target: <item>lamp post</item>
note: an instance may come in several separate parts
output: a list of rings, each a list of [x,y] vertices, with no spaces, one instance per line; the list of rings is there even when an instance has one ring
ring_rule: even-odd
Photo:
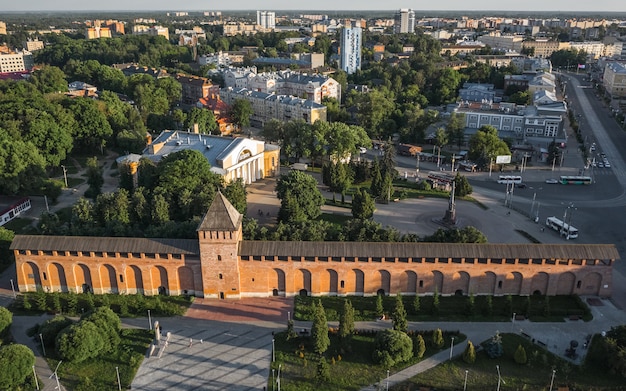
[[[44,358],[46,355],[45,348],[44,344],[43,337],[42,333],[39,334],[40,337],[42,348]]]
[[[549,391],[552,391],[553,387],[554,380],[556,371],[554,368],[552,371],[551,381]]]
[[[440,163],[441,147],[439,146],[437,146],[438,150],[437,161],[437,167],[440,167]]]
[[[274,380],[275,376],[274,378],[275,369],[272,369],[272,391],[275,391],[275,382]]]
[[[498,374],[498,378],[497,391],[500,391],[501,380],[501,376],[499,368],[499,365],[496,365],[497,372]]]
[[[465,375],[464,382],[463,391],[466,391],[467,383],[468,374],[468,370],[465,370]]]
[[[37,375],[35,369],[35,365],[32,366],[35,381],[36,385],[36,389],[39,390],[40,390],[38,382]]]
[[[516,316],[516,314],[514,311],[512,318],[512,327],[511,325],[512,331],[514,331],[514,324]]]
[[[277,385],[278,391],[280,391],[281,386],[280,381],[281,364],[279,364],[277,375]]]
[[[68,188],[67,171],[66,167],[63,165],[61,165],[61,166],[63,170],[64,178],[65,188]]]
[[[419,174],[420,164],[420,154],[422,153],[418,152],[416,155],[416,173]]]
[[[567,240],[571,239],[570,238],[571,227],[573,212],[578,208],[575,208],[573,204],[570,204],[570,208],[569,206],[568,209],[573,209],[569,212],[569,216],[567,226]]]
[[[454,336],[451,337],[450,354],[450,360],[452,360],[453,354],[454,338]]]
[[[149,330],[152,330],[151,314],[151,310],[149,308],[147,311],[148,315],[149,325]]]
[[[118,386],[118,390],[120,391],[122,390],[121,385],[119,370],[119,367],[116,366],[116,370]]]
[[[16,293],[13,279],[10,279],[10,280],[12,291],[14,298],[15,300],[16,298]]]
[[[273,337],[272,342],[272,364],[275,360],[275,340]]]
[[[288,317],[287,315],[288,321],[291,319],[290,316],[290,311],[288,311]]]

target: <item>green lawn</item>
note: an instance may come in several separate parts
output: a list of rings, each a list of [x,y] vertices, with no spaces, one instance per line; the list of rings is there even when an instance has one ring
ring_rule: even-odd
[[[475,296],[473,308],[469,304],[469,296],[439,296],[440,303],[438,311],[433,311],[433,296],[419,296],[420,308],[417,314],[413,309],[414,296],[403,296],[403,302],[408,314],[408,321],[510,321],[514,312],[518,315],[527,315],[531,321],[541,321],[560,322],[571,315],[577,315],[586,320],[592,320],[588,307],[576,296],[553,296],[549,298],[549,312],[546,311],[546,297],[538,295],[530,296],[511,296],[511,305],[506,296],[491,296],[492,304],[492,310],[488,311],[488,296]],[[336,321],[343,307],[344,300],[349,299],[355,310],[355,321],[370,321],[376,319],[376,296],[365,297],[361,296],[340,297],[336,296],[318,297],[309,297],[297,296],[295,300],[294,317],[298,320],[312,320],[311,313],[311,305],[313,301],[322,300],[328,321]],[[383,303],[385,313],[390,314],[395,304],[395,296],[383,296]]]
[[[120,333],[121,337],[121,342],[117,350],[113,353],[79,363],[61,362],[58,372],[61,383],[69,390],[118,390],[116,368],[118,366],[122,389],[128,389],[145,355],[153,335],[149,330],[139,329],[122,329]],[[51,368],[55,368],[59,361],[51,358],[47,360]]]
[[[533,344],[523,337],[511,334],[502,334],[504,354],[501,358],[490,359],[484,351],[478,352],[476,362],[472,364],[465,363],[460,358],[447,362],[414,377],[408,381],[392,388],[395,391],[406,391],[419,390],[420,386],[433,387],[442,391],[463,389],[465,371],[468,370],[467,385],[467,391],[494,390],[497,386],[497,372],[496,365],[499,365],[502,381],[500,389],[504,391],[520,390],[535,391],[546,391],[549,387],[553,369],[556,369],[554,385],[554,391],[559,386],[568,385],[571,390],[624,390],[625,381],[623,377],[609,374],[605,370],[584,365],[580,367],[574,365]],[[527,353],[528,360],[527,364],[521,365],[516,363],[513,358],[514,353],[520,343],[524,347]]]
[[[378,382],[386,377],[387,369],[374,363],[372,359],[375,331],[362,331],[355,335],[348,347],[342,347],[337,336],[331,332],[331,345],[325,355],[330,367],[330,380],[326,382],[318,382],[316,378],[317,364],[320,357],[312,351],[309,337],[299,337],[292,340],[286,340],[286,332],[277,334],[275,338],[276,362],[271,366],[274,370],[274,376],[277,376],[279,365],[281,373],[281,390],[288,391],[345,391],[358,390],[365,386]],[[459,343],[465,340],[465,335],[444,333],[444,349],[449,348],[451,335],[455,337],[455,342]],[[424,359],[440,351],[440,350],[429,345],[431,334],[423,334],[427,348]],[[391,374],[419,362],[417,357],[390,369]],[[272,374],[270,373],[267,390],[272,390]]]

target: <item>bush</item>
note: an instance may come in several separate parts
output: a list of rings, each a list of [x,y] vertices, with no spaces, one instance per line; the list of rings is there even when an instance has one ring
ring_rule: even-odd
[[[474,363],[476,359],[476,355],[475,348],[472,342],[468,341],[467,345],[462,357],[464,362],[468,364],[472,364]]]
[[[321,356],[319,360],[317,368],[316,379],[320,382],[324,382],[329,380],[330,378],[330,368],[328,363],[325,357]]]
[[[96,325],[103,338],[106,343],[104,349],[106,351],[112,351],[120,344],[120,337],[119,332],[121,328],[121,322],[119,316],[113,312],[109,307],[100,307],[88,313],[83,317],[82,322],[91,322]]]
[[[0,389],[5,390],[14,390],[23,384],[25,380],[32,372],[32,368],[35,363],[35,357],[33,351],[24,345],[16,344],[11,344],[0,348],[0,373]]]
[[[97,357],[103,351],[105,344],[105,340],[95,324],[91,322],[81,322],[81,323],[70,326],[60,332],[56,340],[56,351],[63,360],[78,362],[91,358]]]
[[[425,353],[426,349],[425,341],[424,340],[422,336],[419,333],[413,342],[414,344],[414,356],[418,359],[422,359]]]
[[[413,343],[410,337],[406,334],[402,332],[390,329],[386,329],[377,333],[375,340],[375,350],[373,356],[373,361],[387,368],[394,366],[395,364],[409,360],[413,355]]]
[[[514,359],[517,364],[523,365],[527,363],[527,355],[525,350],[523,346],[520,344],[517,348],[514,355]]]
[[[435,329],[437,330],[433,330],[432,337],[432,343],[435,348],[440,349],[442,348],[444,344],[444,340],[441,329]]]
[[[42,334],[41,338],[43,338],[44,344],[47,346],[54,346],[56,338],[61,331],[71,325],[73,322],[72,320],[64,316],[58,315],[53,318],[48,320],[41,325],[38,330],[38,333]]]
[[[3,307],[0,307],[0,336],[3,336],[9,329],[12,323],[12,316],[13,314],[7,309]]]

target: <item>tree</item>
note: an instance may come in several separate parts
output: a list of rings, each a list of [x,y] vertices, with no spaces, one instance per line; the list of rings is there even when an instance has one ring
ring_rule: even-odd
[[[252,106],[250,102],[244,99],[236,99],[231,108],[230,114],[233,121],[236,124],[241,128],[250,126],[250,118],[254,113]]]
[[[379,318],[381,318],[384,314],[383,300],[383,296],[382,294],[378,294],[376,298],[376,316]]]
[[[455,196],[459,197],[463,197],[469,195],[473,192],[473,189],[466,177],[457,172],[454,180],[455,184]]]
[[[395,98],[394,93],[385,87],[373,89],[368,93],[356,95],[354,103],[357,109],[357,116],[359,123],[367,132],[370,138],[379,139],[387,135],[383,134],[381,125],[387,120],[395,108]]]
[[[426,345],[423,336],[420,334],[418,334],[413,343],[414,345],[414,356],[418,359],[422,359],[425,353],[426,349]]]
[[[372,180],[371,178],[370,192],[373,197],[377,199],[382,196],[384,183],[383,182],[383,178],[381,173],[380,166],[377,160],[373,161],[371,173]]]
[[[497,358],[502,356],[504,352],[503,350],[502,343],[502,339],[498,331],[496,333],[488,344],[486,348],[486,352],[489,357],[493,359],[493,358]]]
[[[0,307],[0,336],[3,336],[9,329],[12,323],[12,312],[11,312],[4,307]]]
[[[517,348],[514,354],[514,359],[517,364],[524,365],[527,363],[527,356],[525,348],[520,344]]]
[[[439,307],[440,303],[439,294],[437,288],[435,288],[435,293],[434,291],[432,303],[431,312],[433,315],[437,315],[439,312]]]
[[[321,213],[321,207],[324,203],[324,199],[317,186],[317,181],[311,176],[298,170],[292,170],[287,174],[282,176],[278,179],[276,187],[277,195],[281,202],[281,207],[279,211],[279,220],[285,222],[303,222],[309,220],[316,219]]]
[[[351,304],[350,300],[344,298],[344,304],[343,309],[340,315],[339,322],[339,338],[345,339],[349,337],[353,334],[355,325],[354,324],[354,309]]]
[[[330,345],[330,341],[328,333],[328,328],[326,316],[324,308],[320,300],[315,307],[315,311],[313,323],[311,329],[311,336],[313,343],[313,350],[319,354],[323,354],[327,350]]]
[[[507,144],[503,140],[499,138],[497,129],[489,125],[482,126],[470,139],[469,143],[468,158],[481,167],[487,167],[496,156],[503,155],[510,155],[511,153]]]
[[[392,312],[393,329],[399,331],[406,333],[408,330],[408,322],[406,318],[407,314],[404,306],[401,294],[397,294],[394,308]]]
[[[345,204],[345,193],[352,184],[352,174],[347,164],[341,163],[330,163],[330,183],[329,185],[330,189],[333,193],[333,199],[335,191],[341,193],[341,202]]]
[[[529,105],[531,102],[531,98],[532,98],[529,92],[527,91],[519,91],[508,97],[508,102],[514,103],[518,105]]]
[[[0,227],[0,269],[13,263],[14,261],[14,257],[13,252],[10,247],[15,235],[14,231],[7,229],[4,227]]]
[[[68,84],[64,72],[59,68],[55,66],[44,65],[37,68],[31,75],[28,81],[36,86],[39,91],[43,93],[51,93],[68,92]]]
[[[97,326],[97,328],[100,332],[105,342],[103,350],[109,352],[113,351],[119,344],[121,339],[119,334],[121,327],[121,322],[119,316],[107,307],[98,307],[98,308],[89,312],[82,317],[82,321],[86,322],[90,322]]]
[[[465,140],[465,136],[464,132],[465,126],[465,114],[463,113],[452,112],[450,116],[446,125],[448,136],[449,142],[456,144],[459,150],[460,150]]]
[[[413,315],[415,315],[419,314],[421,306],[420,296],[416,294],[413,298],[411,305],[411,309],[413,313]]]
[[[373,216],[375,209],[375,205],[374,201],[367,190],[363,188],[359,188],[354,194],[352,200],[352,216],[356,219],[369,219]]]
[[[202,134],[212,134],[218,127],[213,111],[207,109],[194,107],[189,113],[186,118],[184,126],[188,129],[192,129],[196,123],[198,126],[198,131]]]
[[[223,190],[223,193],[229,201],[241,214],[245,215],[247,210],[247,205],[246,192],[245,185],[242,178],[237,179],[229,182]]]
[[[440,349],[442,348],[444,344],[444,340],[441,329],[437,328],[439,329],[433,330],[432,337],[432,343],[435,348]]]
[[[561,149],[560,149],[555,141],[552,141],[548,146],[548,156],[546,162],[551,165],[556,165],[558,161],[559,162],[560,162],[561,156]]]
[[[46,162],[32,143],[14,139],[7,132],[0,128],[0,193],[7,194],[13,194],[28,193],[36,191],[40,188],[42,181],[46,176],[45,171]]]
[[[88,158],[86,162],[87,168],[87,182],[89,186],[89,193],[93,199],[94,198],[101,193],[101,188],[104,183],[103,174],[103,169],[99,166],[97,158],[95,157]]]
[[[436,130],[435,135],[434,141],[436,146],[440,149],[449,143],[449,139],[448,134],[444,128],[441,127]]]
[[[93,322],[81,322],[78,324],[72,325],[63,330],[57,337],[56,342],[56,351],[63,360],[78,362],[91,358],[97,357],[102,351],[105,346],[105,341],[97,327]]]
[[[373,361],[388,369],[396,364],[409,360],[413,355],[413,343],[411,339],[406,333],[391,329],[385,329],[377,333],[375,340],[375,349],[373,355]]]
[[[35,363],[35,357],[33,351],[25,345],[17,344],[11,344],[0,347],[0,368],[3,368],[0,372],[0,389],[7,390],[11,390],[20,389],[26,378],[32,374],[32,369]]]
[[[78,97],[79,98],[68,99],[63,102],[65,107],[73,114],[77,124],[77,127],[74,134],[74,146],[90,149],[103,147],[108,139],[112,136],[113,131],[105,116],[106,106],[102,109],[96,101],[88,98]]]
[[[328,363],[325,357],[321,356],[318,362],[316,374],[316,380],[319,382],[324,382],[329,380],[330,378],[330,368]]]
[[[455,243],[487,243],[487,239],[484,234],[474,227],[470,226],[467,226],[461,229],[455,228],[447,229],[439,228],[433,235],[425,237],[421,240],[424,242]]]
[[[474,363],[476,359],[476,355],[475,348],[472,342],[468,340],[466,347],[462,356],[464,362],[468,364],[472,364]]]
[[[58,315],[53,318],[49,319],[39,326],[38,333],[40,333],[45,345],[48,346],[54,347],[56,338],[60,331],[74,323],[71,319],[61,315]]]

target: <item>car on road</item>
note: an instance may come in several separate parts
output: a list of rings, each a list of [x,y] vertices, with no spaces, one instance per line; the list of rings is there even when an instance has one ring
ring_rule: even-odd
[[[611,168],[611,166],[609,162],[605,162],[607,163],[604,163],[604,167],[609,168]]]
[[[604,163],[600,162],[597,163],[598,168],[602,168],[604,167]]]
[[[554,178],[550,178],[545,181],[546,184],[558,184],[559,182],[558,180]]]
[[[527,185],[524,183],[516,183],[515,186],[517,188],[523,189],[527,188]]]

